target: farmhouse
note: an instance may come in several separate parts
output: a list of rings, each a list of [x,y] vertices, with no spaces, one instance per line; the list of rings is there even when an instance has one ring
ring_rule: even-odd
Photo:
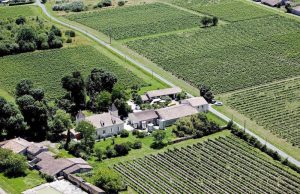
[[[296,15],[300,16],[300,6],[295,6],[297,7],[292,7],[291,9],[291,13],[295,14]]]
[[[173,124],[180,118],[199,113],[197,112],[199,111],[195,108],[187,104],[182,104],[174,106],[173,106],[156,110],[157,113],[159,117],[159,128],[162,129]]]
[[[30,160],[29,165],[34,168],[38,169],[42,173],[52,177],[60,176],[66,174],[86,172],[92,169],[87,162],[80,158],[71,158],[63,159],[65,158],[55,159],[55,158],[53,153],[49,152],[47,147],[40,145],[39,143],[29,142],[27,140],[20,138],[17,138],[9,140],[0,143],[1,148],[12,150],[14,153],[23,154]]]
[[[202,97],[194,97],[192,98],[186,99],[181,101],[181,104],[188,104],[193,107],[197,109],[199,113],[200,112],[207,112],[208,110],[209,105],[208,104],[206,100]]]
[[[172,97],[170,98],[175,99],[178,94],[183,91],[178,87],[172,87],[174,88],[169,88],[157,90],[149,91],[144,94],[146,95],[141,95],[142,100],[143,102],[152,101],[154,99],[155,99],[168,96],[168,97]]]
[[[145,129],[149,123],[156,125],[157,123],[158,116],[155,110],[146,110],[144,111],[132,113],[129,114],[129,120],[131,124],[132,124],[134,128],[138,128]]]
[[[113,135],[115,134],[119,134],[120,131],[124,129],[124,122],[119,118],[109,112],[110,113],[105,113],[93,115],[85,118],[84,120],[89,122],[95,126],[97,135],[100,138],[104,137],[108,137]]]
[[[159,109],[155,110],[147,110],[138,112],[130,113],[129,116],[129,121],[131,125],[135,128],[145,129],[148,128],[148,129],[153,125],[159,125],[159,128],[162,129],[175,123],[177,119],[195,114],[199,113],[200,112],[207,112],[208,110],[208,104],[206,100],[204,98],[200,97],[189,98],[191,99],[182,100],[180,105],[173,106]]]

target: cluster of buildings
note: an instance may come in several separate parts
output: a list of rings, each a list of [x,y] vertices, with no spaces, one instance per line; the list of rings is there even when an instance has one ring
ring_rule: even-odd
[[[137,111],[139,112],[130,113],[127,121],[133,128],[138,129],[147,129],[151,132],[155,127],[161,129],[162,129],[175,123],[180,118],[196,114],[200,112],[208,112],[208,104],[206,100],[202,97],[194,97],[188,99],[182,100],[176,105],[168,107],[153,110]],[[102,138],[111,136],[120,133],[124,128],[125,122],[118,117],[118,113],[117,109],[113,106],[108,113],[97,114],[90,116],[85,116],[81,111],[77,114],[76,118],[76,122],[87,121],[94,125],[96,129],[96,133],[98,138]],[[146,92],[145,95],[140,95],[144,103],[148,103],[167,96],[172,99],[176,99],[177,95],[183,91],[179,87],[150,91]],[[76,137],[75,131],[71,134]]]
[[[30,166],[35,169],[46,175],[54,178],[61,176],[67,176],[70,174],[80,173],[90,171],[92,168],[86,161],[81,158],[56,158],[54,154],[47,149],[49,148],[38,143],[30,142],[24,139],[20,138],[16,138],[6,141],[0,142],[0,147],[5,149],[9,149],[15,153],[24,155],[28,158]]]
[[[273,7],[279,7],[287,5],[291,5],[289,12],[296,15],[300,16],[300,7],[299,3],[298,5],[288,0],[255,0],[253,1],[260,2],[265,5],[267,5]],[[293,4],[295,5],[292,5]]]

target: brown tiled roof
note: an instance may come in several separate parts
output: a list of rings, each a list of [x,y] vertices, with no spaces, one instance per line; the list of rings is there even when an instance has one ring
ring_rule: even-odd
[[[35,143],[31,143],[31,144],[27,149],[27,150],[30,154],[35,155],[41,151],[44,150],[48,150],[48,148],[39,144]]]
[[[164,96],[176,94],[180,93],[182,90],[178,87],[172,87],[174,88],[169,88],[158,90],[149,91],[145,94],[150,98],[153,98],[161,96]]]
[[[26,150],[28,146],[30,146],[31,143],[24,139],[20,138],[16,138],[14,139],[8,140],[3,146],[2,144],[2,148],[11,150],[15,153],[20,153],[25,150]]]
[[[197,109],[196,109],[189,105],[184,104],[180,104],[180,105],[173,106],[171,107],[163,108],[156,110],[157,113],[161,119],[167,120],[171,120],[181,118],[187,116],[188,116],[199,113],[198,112]]]
[[[299,11],[300,11],[300,6],[296,6],[291,8],[294,10]]]
[[[261,0],[262,3],[272,6],[276,6],[280,1],[281,0]]]
[[[85,118],[87,119],[84,119],[94,125],[96,129],[105,127],[110,126],[112,126],[118,124],[122,124],[123,122],[122,120],[117,117],[112,115],[109,113],[105,113],[101,114],[96,114]]]
[[[58,173],[69,167],[70,167],[75,164],[66,159],[60,158],[61,159],[56,159],[52,158],[52,159],[43,160],[39,162],[36,164],[42,173],[46,174],[50,176],[54,176]]]
[[[143,111],[132,113],[129,114],[129,118],[132,122],[137,123],[143,121],[155,119],[159,118],[158,117],[158,115],[157,115],[155,110],[147,110]]]
[[[85,165],[78,164],[74,165],[64,170],[63,172],[67,174],[71,174],[76,172],[77,171],[81,169],[87,169],[91,170],[93,168],[89,165]]]
[[[148,101],[149,99],[147,95],[141,95],[142,102],[143,101]]]
[[[44,152],[43,152],[37,155],[36,158],[40,159],[41,160],[52,160],[54,156],[55,155],[51,152],[48,151]]]
[[[84,164],[84,165],[88,164],[86,161],[81,158],[68,158],[66,159],[75,164]]]
[[[182,103],[187,103],[194,107],[208,104],[206,100],[202,97],[194,97],[192,98],[187,99],[183,100],[182,99]]]

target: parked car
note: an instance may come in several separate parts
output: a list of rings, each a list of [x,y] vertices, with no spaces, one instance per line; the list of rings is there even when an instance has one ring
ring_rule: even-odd
[[[218,106],[222,106],[224,104],[221,102],[215,102],[214,105]]]

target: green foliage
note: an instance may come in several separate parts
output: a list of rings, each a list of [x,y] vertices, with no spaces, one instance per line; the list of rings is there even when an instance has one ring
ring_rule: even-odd
[[[86,151],[89,152],[93,149],[95,143],[96,135],[96,130],[94,126],[90,123],[85,121],[81,121],[77,126],[75,130],[81,133],[81,137],[82,137],[81,143],[85,148]]]
[[[198,11],[203,14],[212,15],[216,16],[221,19],[224,20],[232,22],[238,21],[242,21],[251,19],[264,17],[272,15],[274,15],[273,12],[267,10],[250,4],[248,2],[244,2],[239,0],[223,0],[219,1],[209,0],[193,0],[188,3],[187,4],[185,0],[169,0],[173,3],[180,6],[188,8],[193,10]]]
[[[281,16],[270,16],[272,17],[261,18],[242,21],[220,26],[217,28],[200,28],[196,31],[183,32],[175,34],[140,39],[127,42],[126,45],[178,77],[181,78],[195,86],[199,83],[210,86],[214,94],[218,94],[253,86],[289,77],[300,75],[300,68],[297,64],[300,59],[300,55],[297,54],[300,49],[300,45],[299,32],[300,26],[298,22]]]
[[[4,149],[0,148],[0,172],[4,172],[5,175],[11,177],[16,177],[25,175],[25,173],[28,168],[26,161],[27,161],[25,157],[19,154],[16,154],[9,150]]]
[[[166,145],[164,141],[166,137],[166,132],[163,130],[157,130],[152,133],[152,134],[154,141],[151,146],[152,148],[159,149],[165,146]]]
[[[248,89],[235,93],[229,96],[228,100],[228,104],[235,109],[251,118],[256,121],[259,125],[263,126],[279,136],[280,137],[285,139],[293,145],[300,147],[300,140],[299,127],[297,127],[297,123],[299,123],[300,117],[300,106],[299,99],[300,95],[299,91],[300,85],[300,78],[295,78],[288,80],[279,82]]]
[[[6,6],[4,7],[0,7],[0,17],[1,19],[6,18],[15,18],[20,16],[21,15],[25,17],[26,17],[34,15],[36,9],[38,9],[37,7],[33,6]]]
[[[64,110],[59,109],[57,110],[56,110],[55,114],[52,120],[49,121],[50,134],[49,135],[52,140],[57,141],[59,138],[61,133],[70,129],[71,129],[72,126],[71,115],[65,112]]]
[[[83,2],[81,1],[73,1],[73,2],[61,4],[56,4],[52,6],[52,10],[55,11],[65,11],[80,12],[84,10],[85,8],[85,6]]]
[[[152,193],[163,193],[170,188],[170,180],[177,185],[172,184],[172,193],[208,193],[213,190],[216,193],[224,192],[235,193],[232,189],[237,190],[245,190],[246,193],[258,193],[271,192],[275,189],[279,193],[299,193],[300,189],[300,178],[286,169],[283,165],[274,161],[244,141],[232,135],[228,136],[202,142],[179,148],[171,149],[161,153],[117,164],[114,169],[120,173],[127,184],[139,193],[149,193],[150,189]],[[280,184],[276,181],[271,179],[277,177],[280,173]],[[244,181],[246,180],[258,180],[256,181]]]
[[[80,14],[68,15],[67,18],[83,24],[88,26],[99,31],[103,32],[107,35],[111,34],[114,39],[123,39],[141,36],[144,36],[153,34],[185,29],[198,26],[198,22],[201,17],[169,6],[164,4],[158,3],[149,4],[134,6],[122,7],[114,9],[110,9],[97,12],[84,13]],[[99,18],[103,18],[100,21]]]
[[[65,33],[65,35],[71,37],[75,37],[76,36],[75,31],[71,30],[66,30]]]
[[[112,72],[117,76],[120,83],[129,87],[136,84],[144,84],[143,80],[140,79],[131,72],[102,54],[91,46],[83,46],[77,47],[55,50],[52,50],[8,56],[0,58],[0,76],[1,88],[7,90],[10,94],[14,94],[15,87],[20,80],[24,79],[29,79],[35,82],[37,86],[41,86],[45,89],[47,98],[56,98],[61,97],[64,93],[63,89],[60,86],[60,82],[61,78],[77,70],[79,70],[85,78],[88,76],[93,68],[99,67],[108,72]]]
[[[135,141],[132,146],[133,149],[141,149],[142,147],[142,142],[140,141]]]
[[[118,193],[118,191],[123,190],[125,186],[120,176],[114,171],[110,169],[106,168],[100,168],[95,172],[95,176],[93,178],[93,183],[97,186],[104,189],[106,192],[107,193]]]
[[[124,129],[120,131],[120,137],[125,138],[129,136],[129,132],[126,130]]]
[[[118,6],[124,6],[125,5],[125,1],[123,0],[119,0],[118,2]]]
[[[131,148],[129,144],[127,143],[123,143],[121,144],[117,144],[114,146],[114,150],[116,151],[117,156],[124,156],[128,154]]]
[[[97,158],[98,161],[101,161],[103,157],[104,152],[103,151],[100,147],[96,147],[94,150],[94,153]]]
[[[97,110],[104,112],[107,112],[112,103],[111,98],[112,97],[110,93],[106,91],[102,91],[104,92],[101,92],[97,95],[96,100],[96,104]]]
[[[24,133],[24,131],[26,128],[26,123],[24,122],[24,118],[18,109],[14,104],[7,102],[4,98],[0,97],[0,139],[4,139],[4,137],[8,139],[12,138],[16,136],[19,136]]]

